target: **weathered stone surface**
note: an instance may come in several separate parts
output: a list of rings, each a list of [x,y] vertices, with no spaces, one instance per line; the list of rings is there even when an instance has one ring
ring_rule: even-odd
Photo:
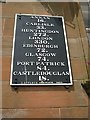
[[[87,63],[88,61],[87,48],[87,39],[82,18],[80,9],[78,4],[76,3],[48,3],[32,2],[20,2],[22,3],[14,2],[8,2],[1,5],[0,3],[0,10],[1,8],[2,7],[2,29],[3,35],[2,44],[3,56],[0,60],[2,63],[0,66],[2,65],[2,81],[3,83],[0,82],[0,86],[2,93],[0,97],[0,104],[2,101],[2,106],[0,106],[1,110],[3,107],[3,115],[4,117],[21,118],[23,115],[23,118],[31,118],[29,117],[35,118],[33,117],[40,118],[83,118],[87,118],[88,114],[88,109],[87,111],[88,105],[88,98],[86,94],[81,85],[81,81],[87,79],[87,71],[86,67],[85,58],[87,58]],[[70,52],[72,70],[74,85],[68,89],[66,89],[62,86],[42,87],[19,87],[17,91],[11,88],[10,84],[10,77],[11,61],[11,57],[13,37],[14,21],[14,17],[16,13],[21,13],[51,15],[63,15],[65,18],[65,22],[68,40]]]
[[[27,109],[32,108],[52,108],[59,107],[57,108],[62,107],[72,107],[77,106],[75,107],[82,106],[88,106],[88,101],[87,97],[82,88],[80,84],[80,81],[74,81],[74,86],[70,87],[69,90],[65,89],[62,85],[62,87],[58,86],[46,87],[22,87],[17,89],[19,90],[15,91],[14,88],[13,90],[9,84],[9,81],[3,81],[2,86],[2,107],[5,108],[15,108],[13,109],[20,108],[18,109],[23,108]]]
[[[38,108],[34,109],[4,109],[2,110],[2,114],[3,118],[59,118],[60,117],[59,114],[59,109],[57,108],[43,108],[39,109]]]

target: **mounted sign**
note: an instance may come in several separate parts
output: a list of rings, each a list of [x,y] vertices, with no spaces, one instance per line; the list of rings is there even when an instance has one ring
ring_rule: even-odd
[[[12,62],[11,69],[11,76],[10,85],[14,86],[19,85],[19,86],[26,85],[72,85],[72,78],[70,64],[68,49],[66,34],[64,22],[64,18],[61,16],[47,16],[23,14],[16,14],[15,19],[14,37],[13,42]]]

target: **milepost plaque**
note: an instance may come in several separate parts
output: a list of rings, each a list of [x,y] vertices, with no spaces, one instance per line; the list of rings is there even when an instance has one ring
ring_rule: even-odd
[[[70,63],[68,46],[66,34],[64,19],[62,16],[51,16],[41,15],[21,14],[16,14],[15,17],[14,35],[13,40],[12,60],[11,67],[11,72],[10,85],[15,86],[43,85],[72,85],[72,79],[71,68]]]

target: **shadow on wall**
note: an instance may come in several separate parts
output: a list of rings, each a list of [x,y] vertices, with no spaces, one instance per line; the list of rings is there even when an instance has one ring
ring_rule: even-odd
[[[12,87],[12,90],[17,92],[17,93],[21,91],[25,91],[23,92],[28,91],[68,91],[69,92],[74,91],[74,85],[72,86],[24,86],[20,87],[18,86],[14,87],[16,86]],[[73,84],[74,84],[74,83],[73,82]]]
[[[73,2],[41,2],[42,6],[43,5],[47,12],[54,16],[64,16],[66,24],[67,24],[71,27],[75,28],[75,25],[73,21],[76,15],[77,18],[80,7],[78,4],[79,3]]]
[[[88,81],[87,81],[84,83],[82,83],[82,86],[86,92],[89,98],[90,98],[90,80]]]

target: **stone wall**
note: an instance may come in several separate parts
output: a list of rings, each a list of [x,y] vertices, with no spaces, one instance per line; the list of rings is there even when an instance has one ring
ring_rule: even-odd
[[[22,3],[16,2],[9,2],[7,3],[0,4],[2,8],[2,35],[3,33],[2,40],[2,58],[0,57],[2,60],[2,84],[0,81],[0,86],[2,86],[2,109],[1,107],[3,119],[4,118],[88,118],[88,97],[85,92],[81,85],[82,81],[84,81],[88,79],[89,72],[88,71],[88,64],[87,66],[88,60],[88,42],[86,33],[84,25],[81,11],[80,7],[78,3],[54,3],[26,2],[27,3],[20,2]],[[15,90],[9,85],[10,77],[11,57],[12,49],[13,37],[14,21],[14,17],[16,13],[27,13],[31,14],[52,15],[63,15],[65,19],[66,28],[68,40],[69,49],[70,53],[71,65],[72,69],[73,81],[74,85],[67,89],[62,86],[42,87],[20,87],[16,90]]]

